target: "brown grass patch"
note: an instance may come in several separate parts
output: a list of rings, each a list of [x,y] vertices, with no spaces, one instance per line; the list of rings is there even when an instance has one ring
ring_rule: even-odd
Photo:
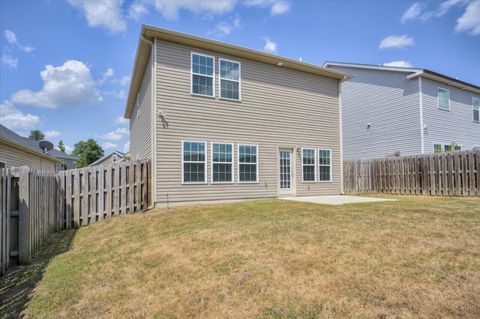
[[[175,208],[116,218],[79,229],[70,250],[52,260],[26,311],[27,317],[85,318],[149,317],[162,318],[374,318],[466,318],[480,317],[480,199],[411,197],[399,197],[397,202],[348,205],[337,207],[273,200],[247,202],[238,204]]]

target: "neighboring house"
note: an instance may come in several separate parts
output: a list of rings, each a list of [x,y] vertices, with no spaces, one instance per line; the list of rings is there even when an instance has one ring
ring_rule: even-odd
[[[43,170],[56,171],[60,168],[60,160],[44,152],[39,146],[38,141],[33,140],[19,135],[0,124],[0,168],[8,168],[22,166],[27,166]]]
[[[106,165],[113,164],[124,161],[126,154],[118,151],[114,151],[111,153],[106,155],[89,165],[89,166]]]
[[[342,170],[339,91],[339,82],[347,77],[344,73],[270,54],[237,46],[149,26],[143,26],[136,55],[125,115],[130,121],[130,151],[132,160],[150,158],[152,162],[152,191],[154,203],[163,205],[169,203],[273,197],[288,195],[320,195],[341,193]]]
[[[357,159],[390,156],[396,153],[402,155],[419,154],[458,150],[468,150],[480,146],[480,125],[479,121],[480,87],[426,69],[393,67],[335,62],[326,62],[325,67],[351,74],[353,78],[343,83],[341,89],[342,103],[344,159]]]
[[[49,151],[49,155],[54,157],[60,160],[61,162],[60,168],[63,170],[72,169],[74,169],[76,166],[77,157],[66,154],[66,153],[56,149],[51,149],[53,150]]]

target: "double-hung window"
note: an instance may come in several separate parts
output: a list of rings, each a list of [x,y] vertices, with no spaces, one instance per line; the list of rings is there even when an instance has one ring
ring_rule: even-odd
[[[438,108],[448,110],[450,110],[450,97],[449,90],[441,88],[437,88],[438,100]]]
[[[214,183],[233,183],[233,144],[212,143],[212,181]]]
[[[184,141],[182,145],[182,162],[183,174],[182,183],[206,183],[207,170],[206,157],[206,143],[202,142]]]
[[[0,162],[0,169],[5,168],[5,163],[4,162]]]
[[[474,122],[480,122],[480,97],[472,97],[472,98],[473,118]]]
[[[215,72],[214,65],[214,57],[206,55],[195,53],[191,53],[191,81],[192,85],[191,92],[193,94],[214,97],[214,76]]]
[[[240,183],[254,183],[258,182],[258,146],[254,145],[238,145],[238,177]]]
[[[319,181],[331,181],[332,175],[332,169],[331,150],[325,149],[319,149],[318,151],[319,167]]]
[[[238,62],[223,59],[219,59],[220,71],[220,97],[226,99],[235,100],[239,101],[241,98],[241,90],[240,77],[241,70],[240,63]]]
[[[302,171],[303,181],[306,182],[315,181],[316,179],[316,150],[314,149],[303,148],[302,151]]]

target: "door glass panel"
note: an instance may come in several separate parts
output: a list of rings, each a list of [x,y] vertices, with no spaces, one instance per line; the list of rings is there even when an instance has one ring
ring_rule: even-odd
[[[281,151],[279,152],[280,164],[280,189],[290,189],[291,187],[291,152],[289,151]]]

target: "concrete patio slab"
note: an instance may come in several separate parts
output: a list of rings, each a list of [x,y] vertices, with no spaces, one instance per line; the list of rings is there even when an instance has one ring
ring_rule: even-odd
[[[370,197],[364,197],[341,195],[333,195],[329,196],[316,196],[294,197],[283,197],[279,199],[301,202],[304,202],[320,204],[331,205],[339,205],[359,203],[380,202],[391,201],[395,201],[395,199],[376,198]]]

